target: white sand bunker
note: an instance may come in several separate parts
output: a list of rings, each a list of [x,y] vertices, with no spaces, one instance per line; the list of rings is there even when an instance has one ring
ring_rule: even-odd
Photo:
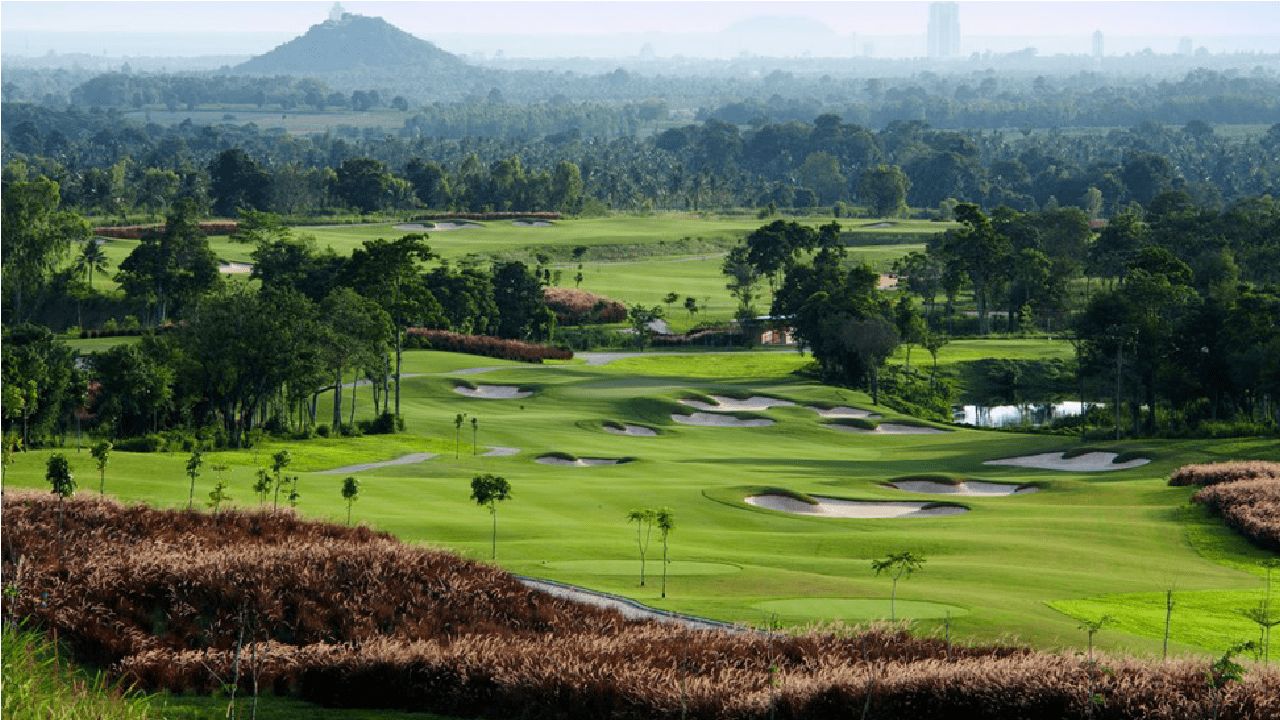
[[[400,465],[415,464],[435,457],[438,453],[423,452],[425,453],[414,453],[386,461],[351,465],[333,469],[320,471],[316,474],[336,474],[357,472],[391,466]]]
[[[453,391],[468,397],[486,399],[520,399],[530,397],[533,392],[521,390],[518,386],[487,385],[479,385],[473,388],[465,386],[456,386]]]
[[[987,497],[1007,496],[1037,492],[1039,487],[968,480],[953,484],[929,480],[898,480],[886,485],[902,491],[929,494],[946,494],[962,496]]]
[[[553,455],[544,455],[535,459],[536,463],[551,465],[577,467],[600,466],[617,465],[626,463],[631,461],[629,459],[621,458],[570,458]]]
[[[844,419],[879,418],[882,416],[859,408],[845,406],[838,406],[830,408],[823,408],[815,406],[811,408],[820,416],[824,418],[835,419]]]
[[[688,415],[678,414],[672,414],[672,419],[679,423],[690,425],[712,427],[766,427],[772,425],[775,421],[765,418],[753,418],[745,419],[732,416],[707,413],[693,413]]]
[[[471,223],[435,222],[437,223],[413,223],[396,225],[394,229],[409,231],[428,231],[439,232],[483,227],[480,224]]]
[[[921,434],[938,434],[946,431],[931,427],[886,423],[881,423],[873,430],[842,423],[827,423],[826,427],[840,431],[869,434],[908,434],[912,435]]]
[[[250,263],[223,261],[219,265],[219,272],[225,274],[248,274],[252,273],[254,266]]]
[[[820,517],[868,519],[946,516],[967,513],[967,508],[955,506],[937,506],[929,507],[932,503],[916,502],[865,502],[841,500],[830,498],[812,497],[818,504],[810,504],[788,496],[771,494],[745,497],[745,502],[751,505],[788,513]]]
[[[551,227],[552,223],[544,221],[522,221],[518,220],[512,222],[511,225],[522,227]]]
[[[515,447],[508,447],[496,446],[491,448],[480,456],[485,457],[504,457],[516,455],[520,452],[520,449]]]
[[[699,400],[687,399],[680,399],[680,403],[702,410],[721,412],[746,411],[761,411],[773,407],[794,406],[794,402],[782,399],[758,396],[742,399],[738,399],[717,395],[708,395],[714,403],[707,403]]]
[[[1041,469],[1065,471],[1092,472],[1114,471],[1135,468],[1149,463],[1150,459],[1140,458],[1121,463],[1113,462],[1119,454],[1108,452],[1090,452],[1069,458],[1064,457],[1066,453],[1050,452],[1036,455],[985,461],[985,465],[1006,465]]]
[[[620,426],[618,425],[604,424],[603,429],[607,432],[614,434],[633,436],[657,436],[657,431],[649,427],[626,424]]]

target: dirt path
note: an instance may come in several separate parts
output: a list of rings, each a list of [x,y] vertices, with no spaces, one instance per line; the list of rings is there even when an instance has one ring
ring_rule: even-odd
[[[691,629],[700,630],[726,630],[743,632],[745,629],[737,625],[669,612],[648,607],[630,599],[553,581],[519,576],[515,576],[527,586],[554,595],[592,604],[601,607],[616,609],[629,619],[638,620],[654,620],[677,623]]]

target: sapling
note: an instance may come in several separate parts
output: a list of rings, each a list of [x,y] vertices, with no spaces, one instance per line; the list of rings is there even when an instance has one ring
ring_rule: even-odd
[[[650,537],[656,518],[656,512],[653,508],[632,509],[627,516],[628,522],[637,522],[637,544],[641,561],[640,587],[645,585],[645,561]]]
[[[353,476],[349,476],[344,479],[341,491],[341,495],[347,503],[348,512],[347,525],[351,525],[351,512],[353,503],[358,499],[360,488],[360,482]]]
[[[471,483],[472,492],[470,498],[479,505],[487,507],[493,517],[492,546],[491,555],[492,559],[496,559],[496,503],[510,499],[510,485],[505,478],[489,474],[485,474],[474,477]]]
[[[890,555],[886,558],[872,561],[872,567],[878,575],[885,572],[889,573],[892,580],[891,603],[891,621],[896,621],[896,587],[899,580],[905,577],[909,577],[914,571],[921,569],[926,559],[910,551],[904,551]]]
[[[200,475],[199,469],[204,463],[202,451],[193,451],[186,464],[186,474],[191,478],[188,509],[193,509],[194,499],[194,487],[196,478]]]
[[[478,423],[478,418],[474,416],[470,418],[470,420],[473,431],[473,441],[472,452],[473,456],[477,454],[477,445]]]
[[[1088,645],[1088,661],[1092,666],[1093,660],[1093,640],[1095,635],[1105,626],[1113,623],[1115,619],[1109,615],[1104,615],[1096,621],[1084,621],[1078,628],[1087,631]]]
[[[58,513],[58,537],[60,542],[63,523],[63,500],[74,495],[76,484],[68,461],[62,453],[53,453],[47,461],[46,480],[52,485],[52,492],[59,496]]]
[[[253,485],[253,490],[258,496],[259,502],[265,502],[266,497],[271,489],[271,482],[269,472],[264,468],[257,469],[257,482]]]
[[[109,461],[110,454],[113,448],[113,444],[107,440],[103,440],[92,447],[90,451],[92,457],[95,459],[97,468],[100,474],[100,495],[104,494],[105,482],[105,471]]]
[[[466,416],[462,413],[457,413],[454,420],[455,424],[455,459],[458,459],[460,452],[460,430]]]
[[[662,507],[656,511],[656,521],[661,534],[661,538],[663,545],[663,577],[662,582],[661,597],[665,598],[666,594],[667,580],[667,567],[670,562],[668,558],[668,537],[670,533],[674,528],[674,522],[673,511],[668,507]]]
[[[281,486],[286,478],[281,474],[291,461],[291,453],[287,450],[282,450],[273,454],[274,491],[273,504],[273,511],[277,509],[279,493]]]

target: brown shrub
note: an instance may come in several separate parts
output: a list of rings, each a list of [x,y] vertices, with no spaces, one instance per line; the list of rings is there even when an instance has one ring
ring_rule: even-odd
[[[576,289],[553,287],[544,288],[544,295],[547,306],[556,313],[558,325],[576,325],[596,323],[613,323],[626,321],[628,314],[627,306],[619,301]]]
[[[1221,516],[1228,525],[1262,548],[1280,552],[1280,476],[1271,476],[1216,484],[1199,490],[1192,498],[1193,502],[1204,504],[1209,511]]]
[[[1209,486],[1223,483],[1260,478],[1280,478],[1280,463],[1257,461],[1185,465],[1171,474],[1168,484],[1172,486]]]

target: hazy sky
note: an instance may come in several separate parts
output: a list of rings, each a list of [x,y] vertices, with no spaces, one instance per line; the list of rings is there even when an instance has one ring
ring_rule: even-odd
[[[928,2],[864,2],[844,0],[758,1],[735,0],[547,1],[478,0],[433,2],[417,0],[343,2],[345,10],[381,18],[418,36],[436,36],[442,33],[556,33],[583,34],[656,31],[677,32],[716,32],[739,20],[761,15],[806,16],[819,20],[840,34],[879,35],[924,34],[928,16]],[[1280,33],[1280,1],[1221,2],[1162,0],[1120,2],[1010,0],[960,3],[961,26],[965,35],[1080,35],[1099,30],[1112,35],[1268,35]],[[6,0],[0,3],[0,28],[6,31],[255,31],[300,33],[326,18],[332,2],[309,0],[252,0],[112,1]]]

